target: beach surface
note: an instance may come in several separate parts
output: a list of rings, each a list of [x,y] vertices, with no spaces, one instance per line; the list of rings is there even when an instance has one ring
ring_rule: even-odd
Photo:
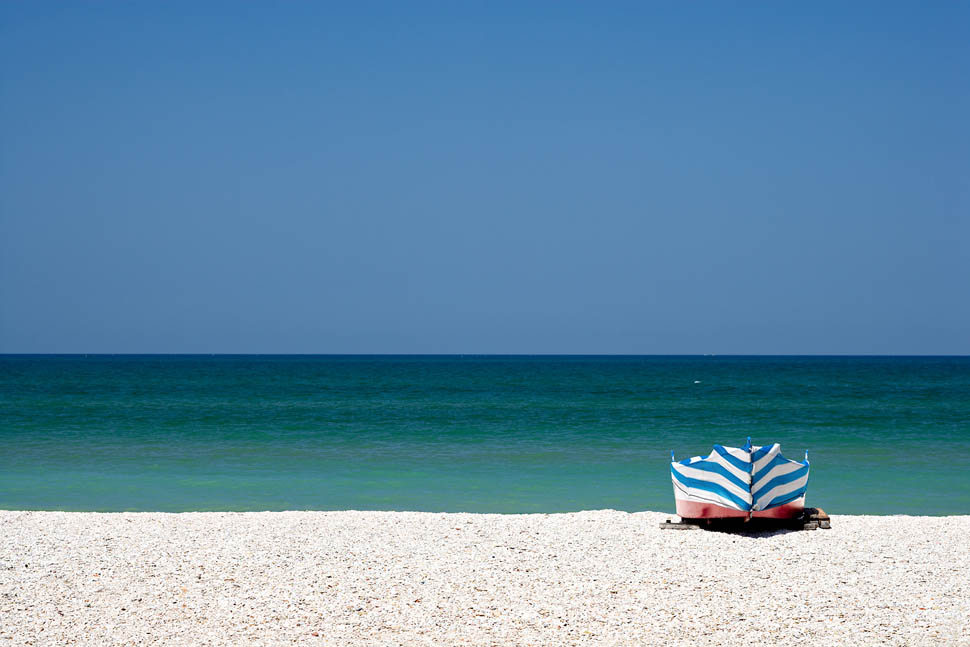
[[[118,513],[0,512],[0,645],[633,645],[839,644],[844,645],[970,645],[970,517],[832,516],[832,529],[747,535],[658,529],[667,513],[599,511],[546,515],[441,514],[408,512]]]

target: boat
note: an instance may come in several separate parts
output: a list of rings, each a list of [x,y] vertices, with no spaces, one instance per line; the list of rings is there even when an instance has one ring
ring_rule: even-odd
[[[714,445],[712,453],[705,457],[697,456],[677,462],[671,452],[671,473],[677,513],[683,519],[747,518],[792,519],[803,513],[809,471],[808,451],[801,462],[785,458],[778,443],[761,446],[753,446],[749,437],[745,446],[739,448]]]

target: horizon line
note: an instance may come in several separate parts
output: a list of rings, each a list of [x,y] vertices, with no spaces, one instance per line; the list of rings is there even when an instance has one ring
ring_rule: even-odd
[[[214,353],[198,352],[0,352],[0,357],[24,357],[28,356],[51,357],[118,357],[138,357],[142,356],[155,357],[354,357],[550,357],[870,357],[874,358],[885,357],[968,358],[970,354],[876,353],[477,353],[473,352],[455,353],[287,353],[261,352],[220,352]]]

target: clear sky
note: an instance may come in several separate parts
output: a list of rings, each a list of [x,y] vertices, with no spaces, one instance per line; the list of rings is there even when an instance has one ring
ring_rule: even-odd
[[[1,3],[0,8],[0,352],[507,353],[802,353],[969,354],[970,342],[970,3],[940,3],[531,3],[473,3]]]

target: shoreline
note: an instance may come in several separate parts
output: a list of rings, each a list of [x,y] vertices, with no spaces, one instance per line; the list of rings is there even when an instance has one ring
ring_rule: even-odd
[[[665,515],[672,518],[679,517],[675,512],[646,510],[631,511],[609,508],[548,512],[485,512],[361,509],[297,509],[275,510],[191,510],[169,511],[143,510],[70,510],[48,509],[12,509],[0,508],[0,515],[48,514],[95,515],[243,515],[256,514],[263,515],[318,514],[326,515],[341,514],[433,515],[464,515],[476,517],[523,517],[527,516],[546,517],[606,513],[612,513],[624,515]],[[970,518],[970,512],[963,514],[929,514],[921,515],[905,513],[893,514],[833,514],[841,518],[908,518],[927,519]]]
[[[600,511],[506,514],[351,511],[230,512],[102,512],[0,511],[0,644],[90,644],[429,645],[626,644],[725,645],[746,642],[795,645],[810,640],[867,645],[970,644],[964,618],[970,617],[970,516],[832,516],[832,529],[740,535],[703,531],[665,531],[658,528],[672,513]]]

